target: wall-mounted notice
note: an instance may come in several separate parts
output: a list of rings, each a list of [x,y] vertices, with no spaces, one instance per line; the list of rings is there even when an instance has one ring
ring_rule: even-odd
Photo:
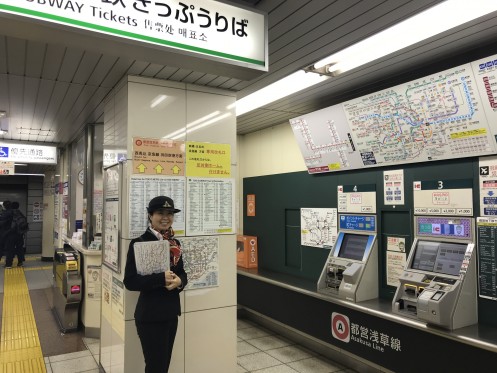
[[[401,170],[383,171],[384,187],[384,205],[404,205],[404,173],[402,169]]]
[[[155,177],[143,175],[131,175],[129,185],[129,214],[128,218],[129,226],[129,238],[135,238],[141,235],[148,228],[148,220],[147,207],[150,200],[155,197],[163,195],[172,198],[176,208],[183,211],[175,214],[173,226],[176,236],[183,236],[185,233],[185,178],[168,176]]]
[[[186,237],[181,239],[183,255],[184,266],[188,276],[188,283],[185,289],[196,289],[219,286],[219,237],[203,236],[205,237]]]
[[[392,286],[398,286],[398,278],[402,275],[405,265],[406,261],[405,242],[405,238],[401,237],[387,236],[386,268],[387,280],[387,285]]]
[[[368,185],[339,185],[337,189],[338,208],[338,212],[359,213],[376,213],[376,185],[372,184]]]
[[[229,144],[223,144],[196,142],[188,141],[186,144],[186,172],[187,176],[200,177],[229,178],[231,177],[231,148]]]
[[[493,123],[497,123],[497,87],[492,85],[497,75],[496,55],[481,60],[466,64],[361,97],[289,120],[309,173],[316,173],[448,159],[496,154],[497,146],[494,136],[497,130]]]
[[[97,300],[101,299],[102,286],[101,271],[101,266],[90,265],[87,267],[86,280],[86,295],[88,299]]]
[[[406,254],[401,252],[391,251],[386,251],[386,267],[387,285],[392,286],[398,286],[399,282],[399,278],[402,274],[405,266],[406,260]]]
[[[235,231],[235,206],[234,179],[223,179],[199,178],[187,177],[187,208],[188,214],[186,224],[186,232],[188,236],[225,234],[233,234]]]
[[[256,198],[255,194],[247,194],[246,198],[247,200],[247,216],[255,217],[256,215]]]
[[[120,182],[118,167],[120,166],[114,166],[114,167],[106,169],[104,175],[104,188],[105,194],[104,198],[105,206],[104,204],[105,215],[104,219],[105,225],[103,251],[103,263],[115,271],[120,272],[120,266],[119,233],[120,202],[119,195],[119,180]]]
[[[414,210],[414,214],[423,215],[449,215],[458,216],[462,215],[473,216],[472,180],[468,179],[460,180],[447,180],[417,181],[413,182]]]
[[[477,219],[477,234],[478,256],[478,262],[479,296],[488,299],[497,300],[497,218],[479,217]]]
[[[112,316],[112,326],[115,331],[120,337],[124,339],[125,328],[124,317],[124,292],[125,290],[123,282],[117,278],[113,276],[112,279],[111,302]]]
[[[147,138],[133,137],[133,148],[132,153],[133,165],[132,174],[162,175],[174,175],[179,176],[184,175],[184,155],[185,151],[184,142],[170,140],[159,138]]]
[[[497,157],[485,157],[479,159],[479,178],[480,200],[480,215],[487,216],[497,215]]]
[[[336,241],[337,235],[337,208],[301,208],[301,245],[322,248],[331,248]]]
[[[12,161],[0,161],[0,175],[14,175],[15,173],[15,163]],[[1,153],[1,149],[0,151]]]

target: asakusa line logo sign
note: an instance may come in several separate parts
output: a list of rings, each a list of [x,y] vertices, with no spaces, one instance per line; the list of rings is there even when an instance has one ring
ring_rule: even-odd
[[[333,312],[331,319],[331,325],[332,333],[333,337],[343,342],[349,343],[350,339],[350,322],[348,317],[344,315],[339,313]]]

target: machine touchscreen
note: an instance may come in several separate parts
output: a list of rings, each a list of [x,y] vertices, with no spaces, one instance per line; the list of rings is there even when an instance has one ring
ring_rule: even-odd
[[[369,238],[369,235],[363,235],[357,234],[345,233],[339,250],[338,257],[342,258],[355,260],[362,261],[366,250]]]
[[[411,264],[411,268],[424,271],[456,276],[458,275],[465,255],[467,244],[459,243],[440,242],[419,240],[415,249],[415,254]]]

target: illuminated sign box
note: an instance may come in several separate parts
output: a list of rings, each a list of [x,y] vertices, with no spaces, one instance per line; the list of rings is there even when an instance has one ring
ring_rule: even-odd
[[[9,161],[12,162],[26,163],[47,164],[57,164],[57,148],[53,146],[29,145],[25,144],[5,143],[0,143],[0,161],[5,162]]]
[[[175,0],[149,1],[99,0],[72,1],[52,0],[0,0],[0,12],[8,13],[91,31],[190,52],[224,60],[231,63],[266,71],[268,66],[266,46],[267,40],[267,28],[266,15],[212,0],[198,0],[187,2]]]

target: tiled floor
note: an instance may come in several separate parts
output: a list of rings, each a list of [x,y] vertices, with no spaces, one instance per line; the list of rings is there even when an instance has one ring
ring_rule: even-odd
[[[95,373],[100,372],[98,365],[99,357],[99,339],[85,338],[81,331],[65,334],[61,333],[51,309],[52,267],[51,263],[41,262],[37,256],[28,256],[24,269],[36,322],[47,373],[73,373],[80,372]],[[238,364],[236,373],[246,372],[269,373],[314,373],[349,372],[353,371],[323,357],[273,332],[245,319],[238,319],[237,360]],[[2,306],[4,281],[4,259],[0,264],[0,311]]]
[[[245,372],[270,373],[320,373],[343,372],[354,372],[353,370],[347,369],[339,364],[329,360],[281,336],[250,321],[238,319],[238,339],[237,343],[238,359],[238,373]]]

